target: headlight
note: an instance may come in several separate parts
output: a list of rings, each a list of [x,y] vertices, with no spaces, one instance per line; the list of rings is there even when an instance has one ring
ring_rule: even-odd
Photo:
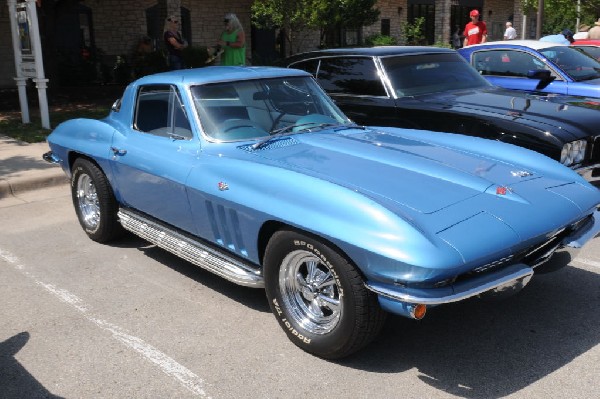
[[[562,149],[561,154],[561,163],[567,166],[570,166],[574,164],[580,163],[584,160],[587,144],[586,140],[578,140],[565,144]]]

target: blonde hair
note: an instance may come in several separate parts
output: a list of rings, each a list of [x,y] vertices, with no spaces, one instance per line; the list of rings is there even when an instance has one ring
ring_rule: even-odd
[[[243,32],[243,28],[240,21],[239,20],[235,14],[236,13],[229,13],[225,15],[225,19],[229,21],[233,30],[234,31],[238,31]]]

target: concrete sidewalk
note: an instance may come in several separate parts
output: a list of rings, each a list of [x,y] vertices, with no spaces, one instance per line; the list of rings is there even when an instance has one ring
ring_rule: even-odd
[[[42,155],[50,150],[47,143],[36,143],[32,144],[26,143],[4,136],[0,135],[0,199],[18,195],[23,192],[43,188],[61,185],[68,184],[68,180],[65,174],[59,166],[48,163],[42,159]]]

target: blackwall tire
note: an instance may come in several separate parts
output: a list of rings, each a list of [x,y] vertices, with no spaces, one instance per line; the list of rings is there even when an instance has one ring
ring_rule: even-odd
[[[111,187],[106,177],[99,167],[92,162],[86,159],[79,158],[74,162],[72,170],[71,187],[72,198],[76,213],[80,224],[88,236],[93,240],[99,242],[107,242],[122,236],[124,231],[118,220],[118,206]]]
[[[265,254],[264,269],[266,292],[271,309],[281,326],[292,342],[307,352],[326,359],[337,359],[350,355],[367,345],[379,332],[384,323],[386,314],[379,306],[376,295],[365,288],[364,281],[356,267],[341,254],[318,238],[291,230],[283,230],[274,234],[267,246]]]

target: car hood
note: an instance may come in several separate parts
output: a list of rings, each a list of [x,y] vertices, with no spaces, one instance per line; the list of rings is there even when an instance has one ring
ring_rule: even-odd
[[[353,129],[342,132],[311,133],[273,140],[271,144],[260,148],[255,154],[281,164],[286,168],[310,174],[363,193],[371,197],[381,197],[398,203],[419,213],[431,213],[478,195],[495,186],[507,186],[539,177],[535,172],[523,170],[517,165],[405,137],[377,129]]]
[[[590,127],[600,123],[600,102],[583,97],[549,94],[533,94],[493,87],[484,89],[461,90],[418,96],[415,100],[427,103],[430,108],[432,104],[450,108],[457,112],[471,113],[475,112],[480,115],[492,114],[517,122],[535,126],[542,130],[548,130],[566,141],[583,138],[592,134]]]

